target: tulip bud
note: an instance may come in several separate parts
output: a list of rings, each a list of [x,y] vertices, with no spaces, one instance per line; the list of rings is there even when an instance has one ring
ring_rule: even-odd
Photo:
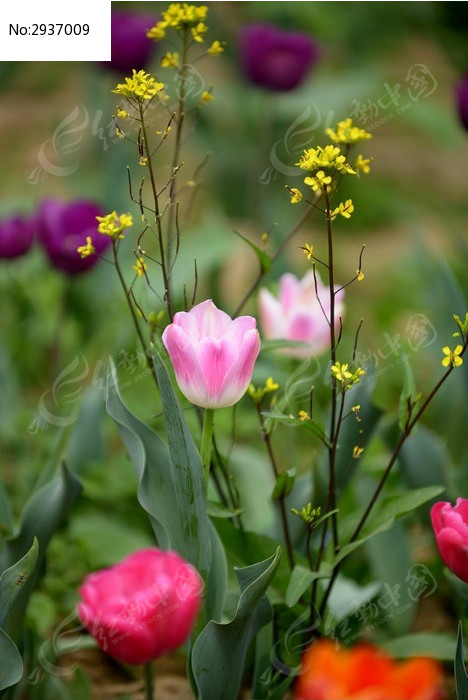
[[[88,575],[80,589],[81,601],[78,605],[78,613],[83,624],[104,652],[122,662],[130,664],[145,664],[172,651],[184,643],[192,631],[201,602],[203,584],[198,572],[175,552],[151,548],[135,552],[113,567]]]
[[[13,217],[0,221],[0,258],[4,258],[9,259],[18,257],[24,255],[29,249],[32,243],[34,235],[34,229],[33,222],[24,218],[18,217]]]
[[[445,564],[463,581],[468,583],[468,499],[458,498],[455,507],[448,502],[439,502],[433,505],[431,512],[431,518],[438,549],[441,557]]]
[[[181,391],[188,400],[201,407],[214,409],[233,405],[244,395],[250,383],[254,365],[260,349],[260,338],[256,326],[256,320],[248,315],[233,319],[217,308],[210,299],[197,305],[188,312],[182,312],[175,314],[173,322],[165,329],[162,338],[174,368],[177,382]]]

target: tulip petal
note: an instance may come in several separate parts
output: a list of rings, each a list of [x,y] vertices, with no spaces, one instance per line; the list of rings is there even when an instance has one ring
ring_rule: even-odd
[[[251,380],[254,365],[259,353],[261,344],[259,334],[256,329],[250,329],[244,336],[237,361],[229,370],[226,374],[223,383],[219,406],[224,407],[230,406],[236,403],[243,395],[247,389]]]
[[[262,327],[266,337],[273,339],[280,339],[286,337],[285,333],[284,314],[280,303],[267,289],[261,289],[259,296],[259,304]]]
[[[203,405],[203,401],[207,394],[206,387],[201,371],[194,345],[190,341],[189,337],[185,333],[182,328],[173,323],[166,328],[162,336],[163,342],[168,352],[175,371],[177,382],[181,391],[188,400],[197,405]]]

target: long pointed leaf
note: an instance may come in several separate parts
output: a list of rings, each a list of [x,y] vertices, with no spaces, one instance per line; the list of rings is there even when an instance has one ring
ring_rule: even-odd
[[[278,566],[280,558],[280,547],[275,554],[265,561],[237,570],[237,576],[242,591],[234,618],[229,623],[220,623],[212,621],[204,628],[194,645],[191,662],[193,674],[199,693],[199,700],[237,700],[243,676],[245,661],[248,649],[257,632],[271,619],[271,606],[265,595]]]

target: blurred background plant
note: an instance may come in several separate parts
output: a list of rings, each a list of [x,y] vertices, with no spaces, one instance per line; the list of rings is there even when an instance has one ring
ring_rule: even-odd
[[[364,183],[347,182],[340,196],[360,202],[350,221],[336,227],[336,276],[344,278],[365,241],[365,281],[353,287],[352,326],[365,317],[359,344],[369,375],[374,376],[373,403],[390,412],[360,462],[359,486],[351,488],[348,499],[359,505],[383,469],[396,423],[407,353],[418,390],[433,384],[440,371],[441,347],[451,342],[453,312],[464,316],[466,283],[467,58],[468,22],[466,3],[354,3],[304,3],[209,3],[212,35],[226,41],[223,56],[192,67],[183,165],[178,176],[185,238],[178,262],[179,277],[191,290],[194,258],[198,260],[199,300],[211,296],[221,308],[233,313],[258,272],[256,256],[233,231],[272,253],[292,227],[291,201],[283,185],[298,186],[300,171],[293,167],[304,147],[321,141],[325,128],[350,115],[372,134],[372,172]],[[0,176],[0,286],[3,302],[0,323],[0,432],[3,448],[2,480],[16,520],[35,485],[44,483],[62,456],[83,484],[83,492],[60,532],[49,544],[46,572],[29,605],[28,624],[36,635],[50,634],[75,606],[77,586],[89,571],[112,564],[135,549],[152,544],[152,534],[143,513],[136,514],[136,479],[112,422],[104,419],[103,393],[108,354],[115,358],[125,403],[154,425],[160,424],[159,407],[112,268],[95,257],[67,265],[67,251],[86,243],[87,212],[128,211],[127,165],[135,162],[132,150],[115,132],[113,88],[131,68],[147,68],[175,90],[174,69],[160,66],[162,51],[144,36],[166,7],[163,3],[113,2],[113,61],[105,65],[57,63],[2,64],[0,149],[7,165]],[[375,579],[400,585],[414,561],[423,561],[439,584],[435,592],[381,625],[375,635],[380,641],[422,631],[455,633],[457,615],[463,611],[451,593],[460,584],[442,575],[425,508],[373,541],[345,569],[346,575],[370,586]],[[390,490],[444,484],[448,501],[468,492],[465,430],[467,374],[463,366],[456,381],[445,386],[401,456]],[[251,429],[255,410],[246,399],[236,412],[236,436],[229,448],[246,529],[273,536],[274,509],[266,483],[275,486],[263,451]],[[313,216],[264,278],[271,290],[286,270],[302,275],[308,264],[300,248],[305,240],[322,241],[323,229]],[[301,397],[285,390],[292,362],[264,352],[253,379],[259,386],[273,373],[286,407],[297,410]],[[315,457],[303,435],[280,426],[286,440],[276,439],[280,463],[301,473]],[[261,76],[249,69],[253,48],[263,47]],[[298,80],[277,83],[278,63]],[[128,269],[136,262],[129,244],[121,255]],[[228,409],[218,419],[228,432],[231,416]],[[152,131],[164,131],[168,121],[154,119]],[[145,308],[161,312],[148,292]],[[183,307],[182,283],[175,290],[179,309]],[[254,296],[244,311],[258,315]],[[189,411],[186,418],[194,428],[197,420]],[[391,650],[403,654],[404,642]],[[445,647],[439,656],[454,657]],[[199,102],[204,92],[215,97]]]

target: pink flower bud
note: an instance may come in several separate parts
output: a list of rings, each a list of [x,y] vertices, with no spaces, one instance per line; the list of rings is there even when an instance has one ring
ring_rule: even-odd
[[[260,311],[260,317],[264,335],[269,339],[282,339],[307,343],[308,347],[288,348],[283,351],[289,355],[299,357],[306,357],[324,352],[330,345],[330,330],[324,312],[329,319],[330,309],[329,290],[321,281],[317,273],[317,282],[318,300],[315,288],[314,272],[310,271],[300,280],[294,275],[290,273],[285,274],[280,278],[279,298],[274,297],[267,289],[261,289],[259,297]],[[335,297],[335,311],[336,327],[339,327],[339,316],[343,316],[343,305],[344,291],[339,291]],[[323,308],[323,312],[320,306],[319,299]]]
[[[468,583],[468,499],[458,498],[455,507],[448,502],[438,502],[431,508],[431,518],[437,544],[440,555],[445,564],[464,582]]]
[[[151,548],[135,552],[113,567],[88,575],[80,589],[81,601],[78,605],[78,614],[85,627],[106,653],[122,662],[130,664],[144,664],[179,647],[188,637],[192,631],[201,601],[203,584],[198,572],[175,552]]]
[[[256,326],[256,320],[248,315],[233,319],[217,308],[210,299],[197,305],[188,312],[182,312],[175,314],[173,323],[165,329],[162,339],[171,359],[179,388],[186,398],[194,404],[206,408],[220,408],[233,405],[243,396],[251,380],[254,365],[260,349],[260,338]]]

